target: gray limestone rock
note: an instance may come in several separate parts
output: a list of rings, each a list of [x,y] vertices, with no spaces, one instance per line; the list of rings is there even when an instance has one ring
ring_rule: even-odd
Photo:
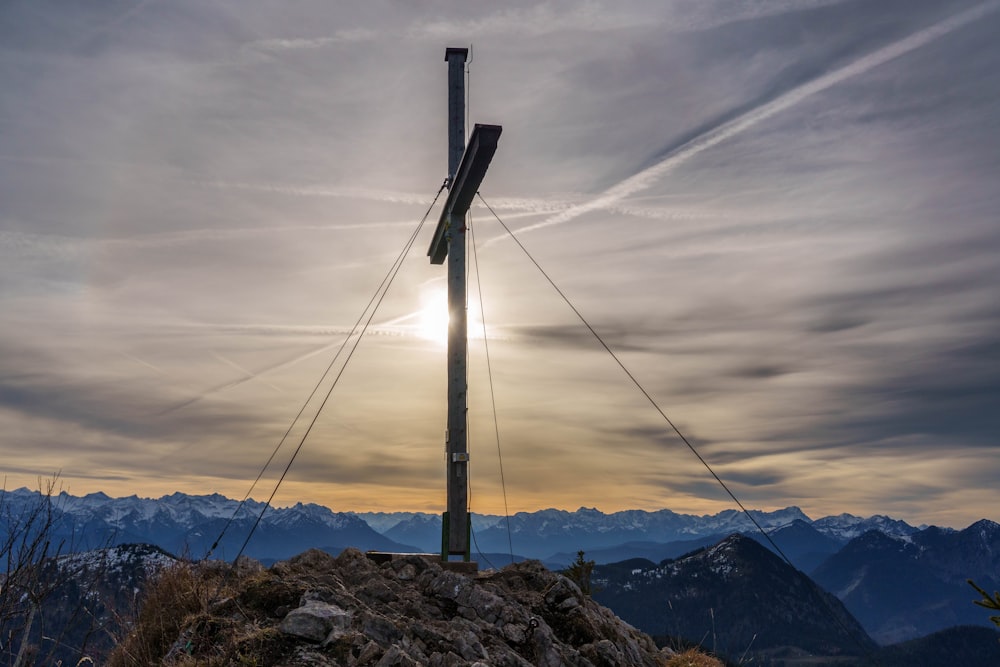
[[[304,605],[289,612],[281,621],[280,628],[282,632],[317,643],[327,639],[332,632],[349,628],[351,620],[351,614],[335,605],[316,601],[307,601]]]
[[[268,650],[268,663],[290,667],[310,665],[461,667],[599,666],[654,667],[665,664],[666,655],[650,639],[583,594],[575,583],[532,560],[496,570],[465,575],[445,569],[426,557],[408,556],[376,564],[358,550],[348,549],[336,558],[315,549],[263,571],[246,568],[250,575],[243,591],[237,591],[221,609],[239,604],[240,614],[228,614],[218,637],[255,636],[254,650]],[[226,651],[201,640],[191,658],[218,660]],[[238,647],[233,647],[232,657],[243,655]]]

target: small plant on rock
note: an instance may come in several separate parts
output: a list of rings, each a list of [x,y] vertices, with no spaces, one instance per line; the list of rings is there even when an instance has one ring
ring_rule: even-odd
[[[674,656],[666,663],[666,667],[724,667],[723,663],[716,658],[693,648]]]
[[[987,609],[1000,611],[1000,592],[994,592],[992,596],[970,579],[969,578],[968,582],[973,588],[983,596],[983,600],[975,600],[974,603]],[[1000,628],[1000,615],[990,616],[990,620]]]
[[[581,549],[577,554],[577,559],[565,570],[562,573],[577,585],[585,595],[590,596],[592,592],[591,579],[592,573],[595,565],[595,561],[585,559],[585,552]]]

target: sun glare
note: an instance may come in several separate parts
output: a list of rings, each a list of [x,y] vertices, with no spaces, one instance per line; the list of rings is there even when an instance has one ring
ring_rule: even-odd
[[[419,336],[424,339],[431,340],[443,345],[447,343],[449,317],[446,291],[442,289],[429,290],[421,296],[421,305],[419,329]]]
[[[421,296],[421,308],[419,312],[419,323],[417,331],[419,337],[443,345],[447,344],[449,324],[449,316],[446,290],[438,288],[425,291]],[[469,305],[467,325],[469,339],[483,339],[483,326],[478,305],[473,303]]]

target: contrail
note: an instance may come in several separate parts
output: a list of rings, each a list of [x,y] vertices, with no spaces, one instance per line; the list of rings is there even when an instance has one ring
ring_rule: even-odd
[[[413,192],[404,192],[356,187],[341,187],[321,185],[300,185],[265,183],[254,183],[213,180],[189,180],[188,183],[202,187],[218,189],[234,189],[301,197],[351,198],[390,203],[427,205],[427,195]],[[573,198],[545,198],[511,197],[491,199],[491,204],[494,208],[521,211],[529,215],[541,215],[566,210],[585,196],[576,194]],[[6,159],[1,154],[0,159]]]
[[[244,375],[244,381],[248,381],[254,379],[261,381],[264,384],[274,390],[281,392],[282,390],[276,386],[262,379],[259,374],[250,371],[217,352],[213,350],[213,356],[223,363],[233,368]]]
[[[253,380],[257,380],[272,388],[281,391],[278,387],[263,380],[263,376],[292,367],[315,356],[333,349],[343,343],[339,338],[329,343],[324,343],[304,353],[299,354],[289,359],[269,365],[257,371],[250,371],[221,356],[216,352],[212,352],[219,360],[231,366],[241,373],[240,377],[201,391],[195,395],[163,410],[156,415],[160,417],[179,411],[213,395],[230,390]],[[387,323],[367,328],[366,335],[418,337],[417,327],[395,327]],[[361,331],[354,331],[349,327],[327,329],[333,335],[354,336],[359,335]],[[292,333],[299,328],[289,327],[270,327],[267,329],[280,333]],[[314,333],[313,328],[305,328],[308,334]],[[254,331],[263,332],[265,328],[255,328]],[[405,316],[399,319],[406,319],[412,316]]]
[[[169,407],[156,414],[161,417],[185,408],[210,396],[239,386],[268,373],[293,366],[309,358],[333,348],[341,342],[335,341],[330,343],[325,343],[305,353],[297,355],[291,359],[273,364],[249,376],[245,375],[234,380],[209,388],[182,402]]]
[[[120,350],[117,352],[122,356],[129,360],[146,367],[163,376],[168,376],[168,373],[161,368],[124,351]]]
[[[852,63],[795,88],[777,98],[696,137],[673,150],[658,163],[622,181],[591,200],[569,208],[538,223],[521,228],[516,232],[521,233],[565,223],[592,211],[609,208],[623,199],[650,186],[665,173],[696,155],[748,129],[773,116],[796,105],[813,95],[922,47],[1000,8],[1000,1],[994,0],[967,10],[876,51]],[[507,237],[499,236],[489,240],[490,243]]]

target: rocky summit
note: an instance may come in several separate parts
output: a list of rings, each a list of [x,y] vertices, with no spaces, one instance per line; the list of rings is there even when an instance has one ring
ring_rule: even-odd
[[[143,654],[143,660],[172,664],[258,664],[292,666],[354,665],[455,667],[468,666],[665,666],[673,655],[669,649],[659,649],[650,638],[583,594],[573,581],[533,560],[474,574],[463,574],[442,568],[439,562],[416,555],[402,556],[379,565],[357,550],[349,548],[336,557],[315,549],[268,568],[243,565],[241,575],[228,579],[226,592],[206,606],[206,613],[187,614],[172,638],[162,644],[164,655]],[[129,665],[127,654],[139,656],[141,626],[112,662]]]

